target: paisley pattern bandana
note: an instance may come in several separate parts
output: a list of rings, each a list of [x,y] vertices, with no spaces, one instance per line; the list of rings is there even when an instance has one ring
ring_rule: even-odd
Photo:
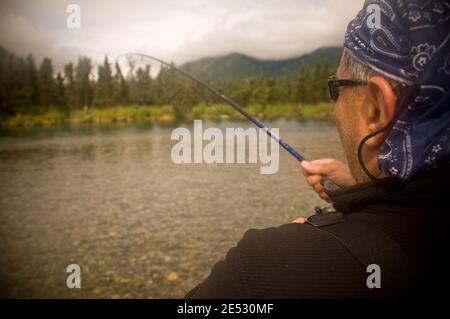
[[[344,45],[356,60],[383,75],[407,86],[399,102],[394,124],[385,141],[378,156],[378,165],[383,172],[407,180],[421,173],[450,164],[450,0],[366,0],[363,8],[348,25],[344,41]]]

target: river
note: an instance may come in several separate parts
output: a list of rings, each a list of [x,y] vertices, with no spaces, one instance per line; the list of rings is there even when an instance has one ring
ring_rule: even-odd
[[[166,298],[181,297],[209,274],[212,267],[242,236],[247,229],[269,227],[286,223],[297,217],[311,214],[315,205],[326,206],[307,185],[296,160],[280,148],[280,169],[275,175],[260,175],[260,164],[174,164],[171,159],[171,148],[175,143],[170,138],[173,127],[144,126],[65,129],[44,129],[1,133],[0,142],[0,291],[1,297],[58,298]],[[330,122],[304,122],[279,120],[268,124],[280,129],[280,135],[308,159],[328,157],[343,158],[336,127]],[[70,264],[79,264],[81,271],[81,289],[69,289],[66,285],[67,274],[66,267]],[[213,126],[223,129],[227,127],[246,127],[246,122],[204,123],[204,127]]]

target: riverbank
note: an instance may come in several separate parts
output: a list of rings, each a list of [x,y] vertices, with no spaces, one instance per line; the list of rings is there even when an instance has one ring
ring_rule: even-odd
[[[58,110],[52,110],[39,114],[17,114],[13,116],[2,116],[0,119],[0,126],[6,128],[37,127],[51,127],[61,125],[97,125],[115,123],[156,123],[166,124],[181,120],[175,117],[173,110],[171,106],[118,106],[110,108],[93,108],[65,113]],[[290,119],[323,120],[332,119],[333,113],[333,104],[303,105],[281,104],[271,104],[266,106],[258,105],[250,105],[245,109],[251,114],[261,119],[276,119],[283,118]],[[193,107],[191,111],[185,116],[183,120],[190,121],[194,119],[213,120],[240,120],[244,117],[230,106],[223,104],[208,106],[201,104]]]

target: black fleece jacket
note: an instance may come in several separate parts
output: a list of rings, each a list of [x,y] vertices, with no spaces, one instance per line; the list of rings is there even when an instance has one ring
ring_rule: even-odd
[[[332,194],[335,209],[344,215],[345,221],[331,226],[315,227],[308,224],[293,223],[261,230],[248,230],[235,247],[231,248],[224,259],[216,264],[207,278],[187,294],[186,298],[375,298],[397,296],[433,296],[439,293],[439,287],[448,284],[444,260],[448,259],[448,225],[450,186],[450,169],[431,172],[410,182],[402,182],[390,177],[339,190]],[[354,250],[355,245],[348,245],[342,238],[350,229],[352,234],[366,234],[373,231],[389,239],[378,244],[375,236],[375,244],[364,239],[353,238],[353,242],[359,244],[358,250],[365,252],[365,248],[381,252],[375,257],[375,262],[381,265],[381,288],[368,288],[366,281],[369,275],[366,264]],[[401,275],[402,280],[397,282],[395,273],[388,273],[392,269],[406,266],[399,261],[397,266],[396,255],[388,257],[382,253],[396,246],[401,255],[405,255],[413,270]],[[395,295],[387,286],[398,290]]]

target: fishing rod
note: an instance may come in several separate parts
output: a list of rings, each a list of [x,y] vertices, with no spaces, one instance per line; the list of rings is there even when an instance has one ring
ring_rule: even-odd
[[[158,62],[172,69],[189,78],[210,92],[215,96],[219,98],[231,106],[255,125],[265,131],[267,135],[280,145],[299,161],[301,162],[306,159],[301,155],[291,146],[276,135],[264,124],[244,110],[241,106],[223,94],[196,77],[185,71],[179,68],[160,59],[151,56],[146,54],[138,53],[127,53],[119,56],[118,59],[122,56],[138,56],[150,59]]]
[[[138,56],[156,61],[176,71],[192,80],[231,106],[255,125],[265,131],[267,135],[280,145],[300,162],[307,160],[301,155],[291,146],[269,130],[267,126],[251,115],[238,104],[217,90],[207,84],[193,75],[171,64],[160,59],[146,54],[138,53],[125,53],[117,57],[126,56]],[[332,192],[340,189],[341,187],[329,179],[325,177],[319,182],[323,185],[326,192]]]

